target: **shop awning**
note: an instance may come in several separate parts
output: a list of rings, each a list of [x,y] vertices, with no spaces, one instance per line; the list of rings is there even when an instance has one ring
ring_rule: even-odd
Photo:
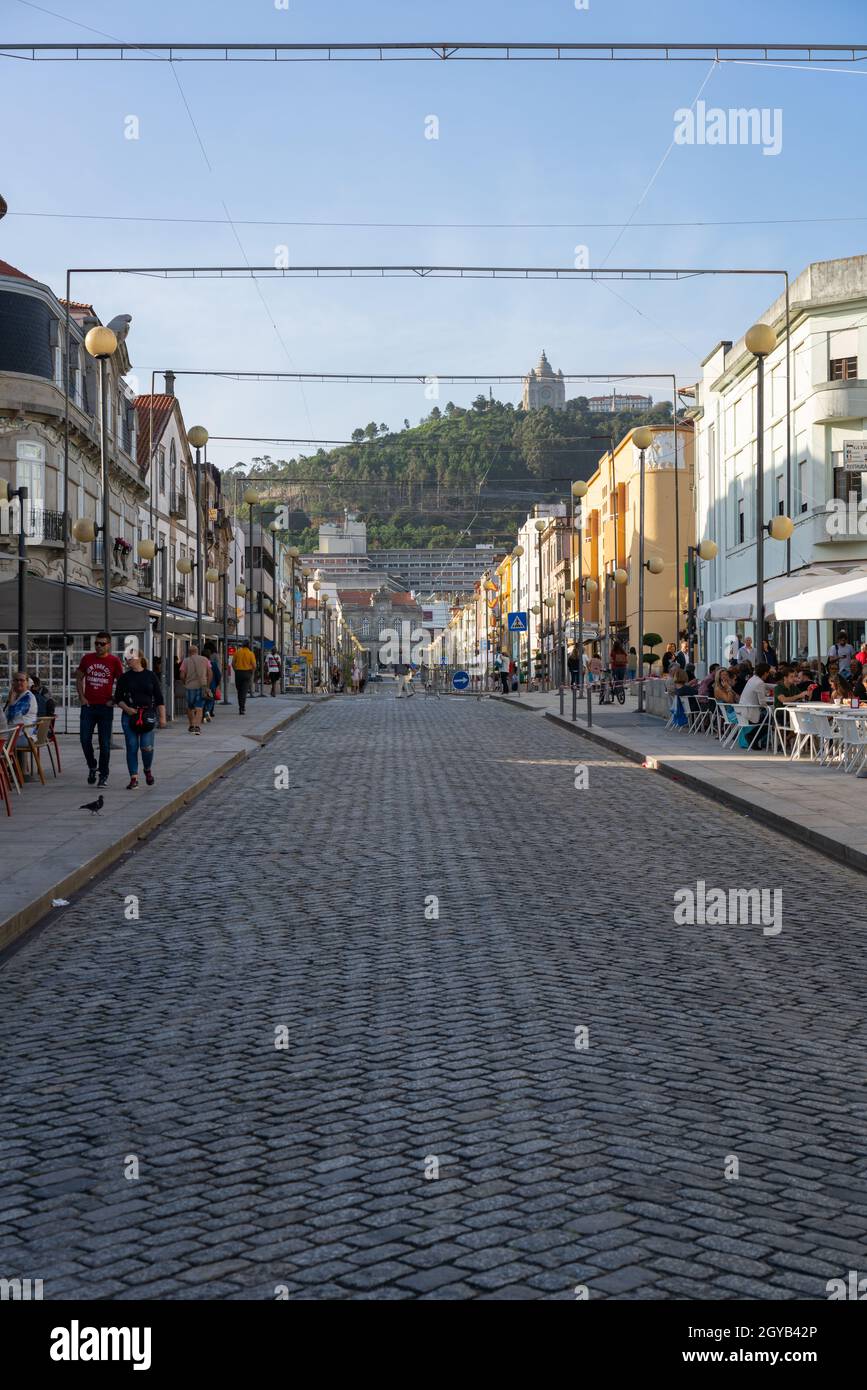
[[[27,627],[30,632],[63,633],[63,586],[58,582],[28,575],[26,583]],[[104,619],[103,596],[101,591],[74,585],[68,585],[68,632],[90,634],[102,628]],[[110,623],[113,633],[143,633],[149,623],[148,607],[136,602],[131,595],[128,600],[112,594],[110,598]],[[0,631],[13,632],[17,631],[18,578],[0,584]]]
[[[867,573],[860,573],[839,583],[841,576],[837,576],[838,582],[807,592],[801,592],[781,602],[776,608],[777,620],[867,620]]]
[[[780,610],[780,604],[792,604],[796,599],[830,587],[836,587],[845,576],[838,571],[805,571],[769,579],[764,586],[764,604],[766,617],[782,621],[787,619],[813,617],[812,613],[787,611],[785,615]],[[755,620],[756,588],[751,586],[699,606],[697,613],[698,621],[722,622],[751,621]]]
[[[63,585],[56,581],[28,575],[26,593],[28,630],[32,633],[63,633]],[[110,598],[110,625],[113,633],[126,635],[145,632],[147,628],[159,623],[160,609],[151,598],[140,599],[135,596],[113,592]],[[68,633],[92,634],[102,628],[104,619],[103,595],[100,590],[69,584],[68,589]],[[14,579],[0,584],[0,631],[12,633],[17,632],[18,580]],[[169,632],[184,635],[194,635],[196,630],[196,618],[194,613],[167,607],[167,627]],[[223,627],[209,619],[204,619],[202,625],[203,634],[213,637],[221,636]]]

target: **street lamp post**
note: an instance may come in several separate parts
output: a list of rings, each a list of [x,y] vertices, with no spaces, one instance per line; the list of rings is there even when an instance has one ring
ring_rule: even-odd
[[[639,562],[638,585],[638,622],[637,649],[639,653],[639,681],[637,709],[641,714],[644,710],[643,654],[645,615],[645,461],[646,450],[653,444],[653,431],[645,426],[633,431],[632,442],[640,451],[639,474]],[[675,420],[675,470],[677,465],[677,441]],[[676,556],[675,561],[675,584],[679,585]]]
[[[519,544],[514,547],[513,554],[517,563],[517,600],[516,611],[520,611],[521,607],[521,558],[524,553],[524,547]],[[520,695],[521,677],[521,633],[519,629],[517,636],[517,660],[516,665],[518,677],[518,691]],[[527,622],[528,634],[528,646],[529,644],[529,618]]]
[[[547,526],[547,522],[541,518],[537,518],[534,524],[537,535],[538,573],[538,608],[534,605],[533,609],[539,616],[537,620],[537,648],[541,654],[542,651],[541,628],[542,630],[541,616],[543,597],[542,557],[542,535]],[[543,690],[547,691],[547,680],[544,654],[542,658],[543,678]]]
[[[254,523],[255,509],[260,500],[259,495],[255,488],[251,486],[246,488],[243,494],[243,502],[248,505],[250,521],[249,528],[249,569],[251,577],[250,587],[247,591],[249,595],[249,635],[251,647],[255,655],[255,644],[253,630],[253,600],[256,593],[252,583],[252,573],[254,566]],[[257,660],[257,668],[261,668],[261,643],[260,650]],[[259,678],[261,681],[261,670],[259,670]],[[261,532],[261,515],[260,517],[260,534]],[[260,569],[262,558],[260,554]],[[255,689],[250,693],[256,693]]]
[[[187,438],[189,443],[195,450],[195,494],[196,516],[196,634],[197,646],[201,654],[202,646],[202,594],[203,578],[201,520],[201,450],[208,441],[208,432],[203,426],[197,425],[188,430]]]
[[[688,609],[687,632],[689,643],[688,659],[691,664],[694,659],[694,649],[696,633],[696,621],[695,617],[698,565],[698,560],[713,560],[719,551],[715,542],[711,540],[705,540],[697,546],[689,546],[687,552],[688,596]]]
[[[583,558],[583,499],[588,491],[588,484],[583,480],[576,480],[571,488],[573,516],[570,537],[570,561],[572,557],[572,550],[575,530],[579,531],[578,542],[578,649],[580,662],[579,667],[579,689],[583,689],[584,677],[583,630],[584,606]],[[570,583],[574,582],[574,565],[570,563]],[[578,516],[576,522],[575,503],[578,498]]]
[[[750,328],[745,335],[745,347],[756,357],[757,381],[756,422],[757,441],[756,484],[756,571],[755,644],[760,660],[764,635],[764,540],[766,528],[764,518],[764,361],[776,345],[776,332],[768,325],[760,323]]]
[[[0,501],[10,502],[17,499],[19,512],[18,523],[18,543],[17,558],[18,562],[17,621],[18,625],[17,640],[17,661],[19,670],[27,672],[27,613],[26,518],[28,491],[26,485],[10,489],[5,480],[0,480]]]
[[[107,440],[106,363],[117,349],[117,337],[110,328],[99,326],[90,329],[85,338],[85,349],[98,363],[100,422],[100,472],[102,491],[103,583],[103,625],[105,631],[110,632],[110,502]]]
[[[155,560],[158,554],[160,558],[160,650],[161,674],[164,690],[173,691],[173,674],[168,671],[167,648],[167,547],[164,541],[159,544],[151,537],[145,537],[138,542],[137,552],[139,560],[154,565],[153,575],[155,575]],[[169,721],[173,717],[173,698],[167,702]]]

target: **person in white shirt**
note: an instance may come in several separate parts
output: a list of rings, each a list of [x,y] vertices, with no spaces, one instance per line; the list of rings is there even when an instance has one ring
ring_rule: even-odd
[[[738,648],[737,657],[737,662],[748,662],[753,666],[755,662],[756,654],[753,644],[752,638],[748,636],[744,640],[743,644]]]
[[[773,695],[773,686],[768,684],[765,679],[770,672],[769,664],[760,661],[755,668],[755,673],[747,680],[739,701],[740,708],[746,710],[750,723],[757,726],[768,723],[770,707],[769,702]],[[764,746],[766,731],[759,734],[749,735],[750,747]]]
[[[18,671],[14,674],[11,689],[4,707],[7,724],[11,726],[19,726],[22,730],[16,741],[16,746],[25,746],[27,741],[24,733],[35,739],[38,714],[37,700],[30,689],[30,681],[27,673]]]
[[[848,675],[855,652],[853,644],[849,643],[845,630],[837,633],[836,642],[829,647],[828,660],[837,662],[840,673],[844,675]]]

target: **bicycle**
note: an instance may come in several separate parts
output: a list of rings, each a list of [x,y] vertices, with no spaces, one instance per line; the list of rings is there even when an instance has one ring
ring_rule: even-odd
[[[599,700],[600,705],[608,703],[612,704],[616,701],[623,706],[625,702],[625,687],[622,673],[617,679],[612,671],[605,671],[600,679]]]

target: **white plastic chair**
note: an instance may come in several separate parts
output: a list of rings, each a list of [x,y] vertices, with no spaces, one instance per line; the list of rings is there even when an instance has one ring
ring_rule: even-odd
[[[845,772],[859,772],[867,757],[867,726],[859,719],[845,718],[840,721],[840,751],[841,755],[840,764]]]

